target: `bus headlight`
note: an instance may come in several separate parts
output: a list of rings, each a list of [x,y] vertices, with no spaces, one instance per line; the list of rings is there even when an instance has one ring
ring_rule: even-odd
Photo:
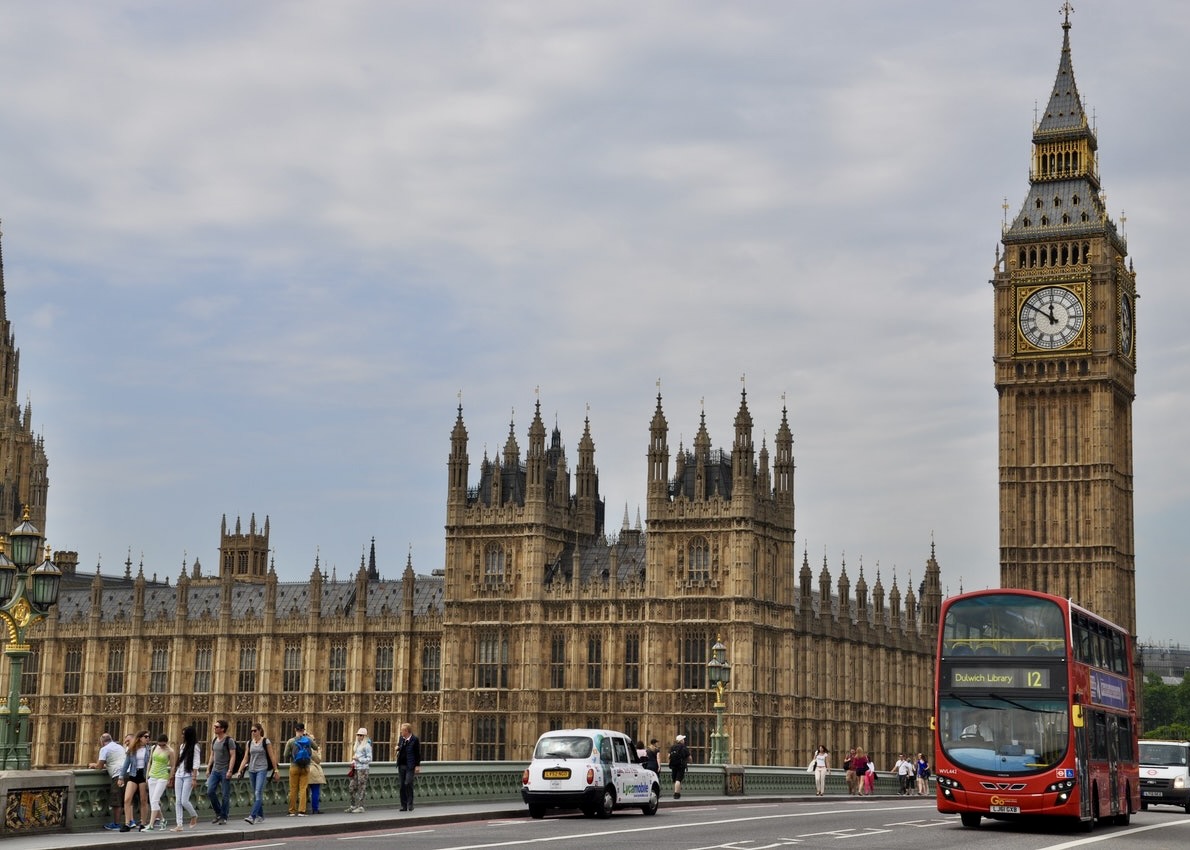
[[[1075,784],[1075,780],[1070,779],[1053,783],[1046,788],[1047,793],[1064,792],[1063,799],[1067,796],[1070,789],[1074,788]]]
[[[956,779],[940,776],[939,775],[936,779],[937,784],[944,789],[948,790],[953,789],[958,790],[962,790],[963,787],[960,782]]]
[[[1185,775],[1180,775],[1175,778],[1173,783],[1173,787],[1177,789],[1181,789],[1186,787],[1186,779]]]

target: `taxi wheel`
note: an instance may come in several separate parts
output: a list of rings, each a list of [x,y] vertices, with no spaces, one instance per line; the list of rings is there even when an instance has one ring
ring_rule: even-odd
[[[609,786],[603,789],[603,794],[596,812],[599,818],[606,819],[611,816],[615,805],[615,799],[613,791]]]
[[[648,815],[655,815],[658,809],[659,803],[659,787],[653,786],[650,791],[649,802],[645,805],[641,807],[643,814]]]
[[[528,807],[528,811],[531,818],[536,819],[543,819],[546,811],[544,804],[530,804]]]

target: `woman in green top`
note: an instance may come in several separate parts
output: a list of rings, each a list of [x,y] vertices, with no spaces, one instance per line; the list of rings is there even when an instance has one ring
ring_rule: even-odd
[[[147,775],[151,811],[148,825],[145,830],[166,829],[167,821],[161,810],[161,800],[166,789],[173,779],[176,761],[176,753],[169,745],[168,735],[161,733],[149,756],[149,765]],[[159,816],[162,824],[156,826]]]

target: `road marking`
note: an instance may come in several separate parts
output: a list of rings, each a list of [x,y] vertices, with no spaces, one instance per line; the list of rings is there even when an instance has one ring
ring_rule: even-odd
[[[1115,840],[1122,837],[1157,829],[1190,825],[1190,820],[1174,820],[1162,823],[1130,828],[1120,831],[1116,831],[1063,843],[1040,848],[1037,850],[1066,850],[1104,841]]]
[[[380,833],[372,832],[346,836],[337,836],[338,840],[343,841],[389,837],[402,837],[406,836],[430,834],[436,831],[432,829],[421,829],[423,830],[404,831],[389,833]]]
[[[814,833],[802,834],[797,837],[801,838],[827,837],[834,839],[867,837],[891,832],[890,829],[858,827],[856,828],[844,828],[822,832]]]
[[[886,826],[909,826],[917,828],[923,828],[953,824],[953,818],[945,819],[921,820],[902,821],[886,824]]]
[[[507,847],[596,838],[666,830],[701,829],[707,826],[770,820],[815,817],[826,815],[854,814],[854,808],[842,809],[776,813],[708,821],[664,823],[653,826],[633,827],[606,830],[575,835],[563,835],[452,846],[440,850],[486,850],[490,848]],[[902,805],[865,809],[866,812],[904,812],[908,807]],[[936,811],[935,804],[930,804],[911,807]],[[882,830],[868,832],[853,831],[852,835],[880,834]]]

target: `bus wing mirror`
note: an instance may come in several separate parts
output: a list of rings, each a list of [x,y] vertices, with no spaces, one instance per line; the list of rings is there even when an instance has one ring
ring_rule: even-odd
[[[1074,728],[1082,728],[1084,725],[1083,706],[1080,704],[1074,704],[1072,707],[1072,720]]]

